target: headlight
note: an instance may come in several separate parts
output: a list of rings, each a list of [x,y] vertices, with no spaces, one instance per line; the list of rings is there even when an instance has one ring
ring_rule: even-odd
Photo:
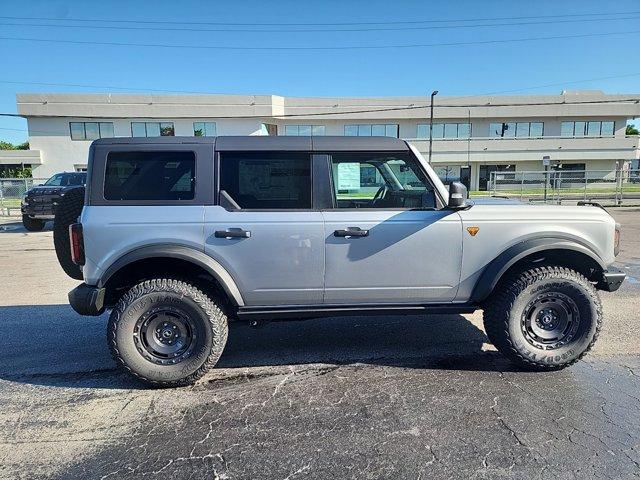
[[[614,255],[616,256],[618,255],[620,250],[621,230],[621,225],[617,223],[616,222],[614,237]]]
[[[28,194],[26,193],[25,192],[22,196],[21,200],[21,204],[24,205],[28,204],[27,199]]]

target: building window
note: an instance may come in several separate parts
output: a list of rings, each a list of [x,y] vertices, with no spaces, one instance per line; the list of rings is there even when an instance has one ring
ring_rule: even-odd
[[[614,121],[568,121],[561,123],[561,136],[566,137],[589,137],[612,136],[614,135]]]
[[[543,122],[504,122],[502,123],[491,123],[489,130],[489,138],[541,138],[544,134],[544,126]]]
[[[471,123],[438,123],[433,125],[433,139],[442,139],[469,138],[471,135]],[[417,138],[429,138],[429,124],[417,124]]]
[[[132,137],[147,137],[170,136],[174,136],[175,134],[173,122],[131,122],[131,127]]]
[[[206,137],[213,136],[217,136],[216,126],[216,122],[194,122],[193,125],[194,136],[199,137],[208,136]]]
[[[114,137],[114,128],[112,122],[70,122],[69,124],[71,139],[74,140],[93,140],[101,138],[110,138]]]
[[[309,153],[273,152],[232,152],[226,153],[222,152],[220,163],[220,191],[231,197],[241,209],[265,209],[270,210],[293,209],[311,209],[311,161]]]
[[[276,124],[272,124],[262,123],[261,126],[260,133],[261,135],[272,136],[277,136],[278,134],[278,127]]]
[[[398,138],[399,127],[398,124],[361,124],[357,125],[344,125],[344,136],[382,136]]]
[[[325,136],[325,125],[285,125],[284,130],[284,134],[287,136]]]

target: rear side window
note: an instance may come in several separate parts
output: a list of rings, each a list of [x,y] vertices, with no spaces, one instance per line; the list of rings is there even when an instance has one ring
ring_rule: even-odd
[[[247,152],[239,153],[221,153],[220,168],[220,190],[226,192],[241,209],[311,209],[311,161],[309,153],[273,152]]]
[[[107,156],[104,190],[104,199],[109,200],[128,200],[169,201],[194,200],[195,191],[195,156],[193,152],[161,151],[157,152],[112,152]]]

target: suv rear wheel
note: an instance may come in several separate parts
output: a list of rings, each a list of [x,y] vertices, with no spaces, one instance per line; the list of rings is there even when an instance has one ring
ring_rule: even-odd
[[[501,280],[484,307],[484,324],[487,335],[497,349],[515,363],[525,368],[537,370],[551,370],[563,368],[577,362],[594,344],[600,330],[603,315],[601,302],[593,285],[581,273],[562,267],[542,266],[510,274]]]
[[[39,219],[35,219],[31,218],[27,215],[22,215],[22,221],[23,225],[27,231],[42,231],[45,225],[45,221]]]
[[[217,303],[193,285],[174,279],[155,279],[140,283],[129,290],[119,301],[110,316],[108,327],[108,343],[115,360],[141,380],[156,386],[172,387],[192,384],[216,364],[225,346],[228,332],[227,317]]]

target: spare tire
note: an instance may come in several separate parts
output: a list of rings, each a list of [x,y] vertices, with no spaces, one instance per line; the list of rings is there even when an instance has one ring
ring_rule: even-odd
[[[55,250],[60,265],[67,275],[74,279],[81,280],[83,279],[82,269],[72,261],[69,237],[69,225],[76,223],[82,211],[84,201],[85,187],[80,187],[75,189],[68,191],[59,200],[55,213],[53,233]]]

